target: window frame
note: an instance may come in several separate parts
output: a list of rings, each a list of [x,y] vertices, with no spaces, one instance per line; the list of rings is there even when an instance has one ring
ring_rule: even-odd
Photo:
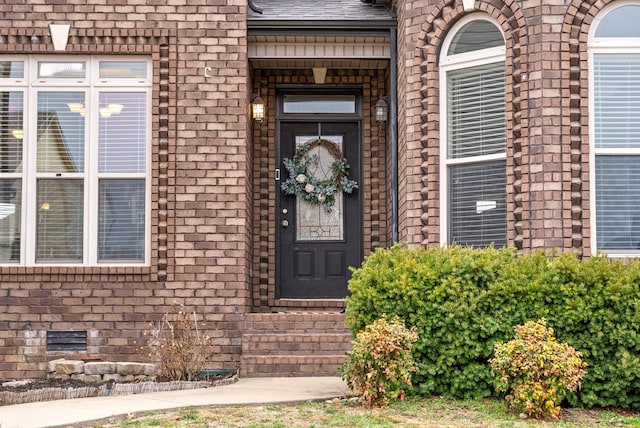
[[[20,261],[0,261],[0,266],[13,266],[42,267],[50,266],[145,267],[150,265],[151,254],[152,124],[152,81],[153,63],[149,56],[134,55],[118,56],[83,55],[79,56],[37,54],[33,55],[1,55],[0,60],[24,61],[24,79],[0,79],[0,91],[23,91],[23,167],[21,173],[4,174],[0,178],[11,178],[10,175],[19,175],[22,180],[22,195],[20,243]],[[82,261],[37,261],[37,186],[38,180],[50,177],[60,177],[60,173],[50,172],[38,172],[36,166],[37,158],[38,96],[39,92],[84,92],[87,109],[84,124],[84,171],[76,173],[61,173],[66,178],[83,178],[83,241]],[[144,260],[127,261],[123,260],[99,260],[99,184],[101,179],[116,179],[121,178],[144,180]],[[100,93],[122,93],[130,92],[144,94],[146,110],[144,116],[145,123],[144,172],[124,173],[99,172],[99,109]],[[145,79],[122,78],[100,79],[98,73],[100,61],[121,62],[141,61],[147,64],[147,75]],[[68,62],[86,62],[86,75],[84,79],[64,78],[43,79],[38,77],[38,61]]]
[[[595,70],[595,56],[599,54],[636,54],[640,56],[640,37],[596,37],[595,35],[600,24],[607,15],[618,8],[631,5],[640,6],[640,3],[632,1],[622,1],[608,5],[601,10],[594,19],[591,25],[588,36],[588,103],[589,119],[588,124],[589,128],[589,190],[590,194],[589,203],[590,214],[589,223],[591,232],[590,237],[590,252],[594,255],[601,253],[598,246],[596,188],[597,179],[596,172],[596,157],[601,156],[637,156],[640,162],[640,148],[633,149],[629,148],[596,148],[596,141]],[[601,252],[616,258],[628,258],[640,256],[640,248],[636,251],[625,249],[608,249]]]
[[[502,46],[494,47],[456,54],[448,55],[449,48],[455,36],[464,26],[473,21],[482,20],[492,23],[501,34],[504,41],[504,35],[498,23],[487,14],[472,14],[463,18],[452,27],[446,37],[440,51],[439,68],[440,126],[439,169],[440,173],[439,188],[440,196],[439,200],[440,214],[440,245],[444,247],[451,245],[450,238],[450,214],[449,210],[450,198],[450,168],[459,165],[469,165],[499,160],[506,160],[506,146],[504,152],[493,154],[448,159],[448,125],[449,121],[448,110],[448,88],[447,81],[449,72],[480,66],[500,63],[505,64],[506,58],[506,42]]]

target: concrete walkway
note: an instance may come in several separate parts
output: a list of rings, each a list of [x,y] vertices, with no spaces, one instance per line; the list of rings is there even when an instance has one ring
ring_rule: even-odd
[[[348,388],[344,382],[337,377],[289,377],[287,378],[255,378],[241,379],[236,383],[230,385],[211,388],[179,391],[149,393],[134,395],[98,397],[29,403],[6,406],[0,406],[0,428],[22,428],[68,426],[118,416],[143,412],[195,406],[289,403],[329,399],[346,395]]]

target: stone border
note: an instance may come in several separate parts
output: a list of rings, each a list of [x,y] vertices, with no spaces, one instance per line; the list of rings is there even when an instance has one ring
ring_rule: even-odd
[[[148,363],[126,362],[118,362],[98,361],[86,362],[82,360],[75,360],[57,359],[47,363],[48,371],[47,378],[64,380],[68,379],[81,381],[89,383],[118,382],[151,381],[155,380],[155,364]]]
[[[91,386],[59,388],[43,388],[20,392],[0,391],[0,406],[45,401],[104,396],[118,396],[156,392],[197,389],[216,387],[233,384],[239,380],[238,374],[226,378],[210,381],[181,381],[155,382],[155,364],[126,362],[120,363],[98,361],[94,362],[86,362],[79,360],[70,360],[60,359],[48,362],[48,378],[63,380],[75,380],[96,384]],[[28,383],[28,381],[17,381],[21,384]]]
[[[164,382],[157,382],[151,381],[145,382],[121,383],[105,384],[87,387],[73,388],[45,388],[17,393],[5,391],[0,393],[0,406],[46,401],[104,396],[118,396],[156,392],[183,390],[218,387],[236,383],[239,379],[236,374],[231,377],[214,381],[200,381],[190,382],[186,381]]]

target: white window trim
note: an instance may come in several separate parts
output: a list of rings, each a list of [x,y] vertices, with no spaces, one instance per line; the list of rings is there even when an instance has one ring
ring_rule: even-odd
[[[590,241],[590,251],[592,255],[601,254],[598,248],[596,193],[596,177],[595,164],[597,155],[640,155],[640,149],[615,149],[595,148],[595,91],[594,58],[596,54],[608,54],[631,53],[640,54],[640,38],[628,38],[606,37],[596,39],[595,34],[597,29],[604,17],[617,8],[630,5],[640,5],[635,1],[620,1],[603,8],[594,19],[591,25],[588,37],[588,94],[589,100],[588,104],[589,118],[588,124],[589,128],[589,188],[590,196],[589,200],[590,218],[589,224],[591,232]],[[640,256],[640,251],[618,250],[606,250],[601,253],[616,258],[634,258]]]
[[[23,104],[24,141],[32,141],[31,136],[37,134],[37,110],[32,106],[37,106],[37,92],[62,92],[66,91],[85,92],[85,103],[93,107],[87,109],[85,124],[85,146],[84,173],[65,173],[65,178],[82,177],[84,184],[83,246],[83,262],[59,261],[36,262],[36,229],[30,225],[36,225],[37,207],[37,178],[56,177],[57,173],[36,173],[37,152],[35,144],[23,143],[23,173],[3,174],[2,178],[22,177],[22,202],[20,263],[8,262],[0,262],[0,266],[51,267],[55,266],[76,267],[87,267],[91,266],[104,267],[145,267],[150,265],[151,255],[151,185],[152,173],[151,169],[152,107],[152,60],[147,56],[130,55],[115,58],[110,56],[26,55],[1,55],[0,60],[13,60],[24,61],[24,79],[0,79],[0,91],[21,91],[24,95]],[[145,180],[145,259],[140,262],[98,262],[98,252],[99,178],[139,178]],[[145,92],[147,101],[146,122],[145,173],[98,173],[98,159],[97,140],[98,131],[97,108],[100,92]],[[143,61],[147,63],[147,79],[98,79],[98,62],[105,59],[112,62]],[[59,62],[70,61],[77,62],[86,61],[86,77],[82,79],[42,79],[37,76],[38,69],[37,62],[42,60]],[[93,145],[95,149],[85,150],[89,145]]]
[[[506,159],[506,152],[497,154],[452,159],[448,159],[447,147],[448,129],[447,80],[448,72],[457,70],[501,62],[505,63],[506,49],[505,45],[461,54],[451,55],[446,54],[455,35],[462,27],[471,21],[484,20],[491,22],[502,32],[498,23],[487,15],[481,14],[471,14],[458,21],[450,30],[441,48],[441,58],[439,64],[440,132],[439,193],[440,246],[445,247],[449,246],[449,168],[454,165],[467,165],[485,161]]]

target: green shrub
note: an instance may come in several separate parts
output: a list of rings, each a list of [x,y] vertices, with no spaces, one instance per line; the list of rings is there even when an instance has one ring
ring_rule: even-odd
[[[348,354],[348,359],[341,368],[342,377],[348,384],[360,397],[360,401],[368,406],[377,405],[387,405],[390,400],[403,399],[405,392],[403,388],[411,385],[411,373],[416,370],[411,351],[414,343],[418,337],[415,327],[411,329],[407,329],[402,321],[396,316],[390,320],[384,315],[380,319],[367,326],[357,334],[353,342],[353,349]]]
[[[519,256],[514,249],[422,248],[409,249],[399,244],[388,250],[379,249],[367,257],[359,269],[354,270],[349,285],[351,295],[348,299],[347,322],[353,332],[357,332],[384,314],[396,315],[418,329],[419,337],[412,351],[419,370],[413,376],[414,392],[468,398],[486,397],[495,394],[495,381],[488,363],[495,343],[509,340],[513,333],[513,327],[533,319],[545,318],[554,326],[557,338],[581,351],[590,368],[578,393],[567,393],[567,399],[573,406],[586,406],[640,408],[640,260],[611,261],[601,256],[582,260],[569,253],[551,257],[541,251]]]
[[[506,398],[512,409],[537,418],[558,418],[560,413],[559,405],[567,391],[576,391],[580,388],[582,379],[586,372],[584,368],[588,365],[582,360],[582,354],[569,345],[557,341],[554,335],[553,329],[547,327],[545,318],[537,321],[528,321],[523,325],[515,327],[515,338],[505,343],[501,342],[496,343],[494,357],[490,360],[491,368],[501,377],[496,389],[509,393]]]

